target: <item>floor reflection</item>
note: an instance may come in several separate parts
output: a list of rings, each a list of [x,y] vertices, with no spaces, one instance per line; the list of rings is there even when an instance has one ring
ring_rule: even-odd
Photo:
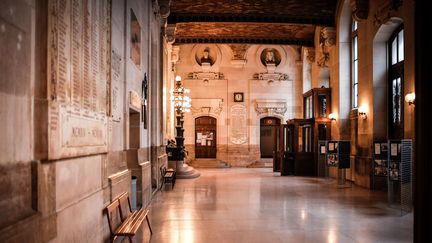
[[[336,184],[325,179],[305,177],[281,177],[270,168],[231,168],[227,169],[200,169],[201,177],[194,179],[177,180],[174,190],[157,193],[150,206],[150,217],[154,232],[150,242],[236,242],[400,242],[412,242],[413,221],[412,213],[403,215],[397,210],[387,207],[386,193],[372,191],[357,187],[338,189]]]

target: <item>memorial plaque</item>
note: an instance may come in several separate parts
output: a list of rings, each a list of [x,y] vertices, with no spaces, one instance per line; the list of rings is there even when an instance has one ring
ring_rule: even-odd
[[[234,144],[242,144],[246,142],[247,140],[247,128],[248,130],[247,121],[247,114],[246,107],[243,105],[233,105],[230,110],[231,116],[230,137],[230,141]]]
[[[122,80],[121,79],[123,71],[123,61],[120,54],[113,50],[112,52],[111,61],[111,108],[112,120],[115,121],[120,121],[122,116],[123,111],[122,110],[121,87]]]
[[[110,6],[109,0],[50,0],[48,21],[49,27],[48,39],[49,51],[48,55],[49,91],[49,159],[55,159],[106,152],[107,148],[107,92],[110,85],[110,37],[111,33]]]

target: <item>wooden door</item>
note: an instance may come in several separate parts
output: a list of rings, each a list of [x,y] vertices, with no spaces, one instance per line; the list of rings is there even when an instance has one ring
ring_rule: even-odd
[[[273,144],[273,171],[276,172],[280,172],[281,166],[281,162],[282,162],[281,158],[282,152],[281,154],[281,149],[280,145],[282,144],[281,141],[280,137],[281,135],[280,125],[274,125],[275,126],[272,126],[273,133],[272,131],[274,141]]]
[[[208,116],[203,116],[195,119],[195,158],[216,158],[216,127],[217,123],[216,119]]]

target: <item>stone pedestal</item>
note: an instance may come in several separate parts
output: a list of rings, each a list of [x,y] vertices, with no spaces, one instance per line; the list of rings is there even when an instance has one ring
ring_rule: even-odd
[[[168,163],[169,166],[167,167],[174,168],[176,171],[176,178],[179,179],[191,179],[199,177],[200,175],[199,171],[190,166],[185,163],[184,164],[184,160],[170,160]]]

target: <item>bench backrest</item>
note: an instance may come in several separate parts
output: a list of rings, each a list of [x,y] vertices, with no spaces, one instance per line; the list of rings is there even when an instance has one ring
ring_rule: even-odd
[[[123,220],[122,221],[121,213],[119,209],[119,201],[117,200],[115,200],[107,206],[106,209],[107,216],[109,227],[111,233],[112,235],[117,227],[121,224]]]
[[[120,210],[120,214],[123,221],[124,220],[132,213],[132,210],[130,200],[128,193],[129,192],[124,192],[126,193],[122,193],[118,198],[118,201]]]

